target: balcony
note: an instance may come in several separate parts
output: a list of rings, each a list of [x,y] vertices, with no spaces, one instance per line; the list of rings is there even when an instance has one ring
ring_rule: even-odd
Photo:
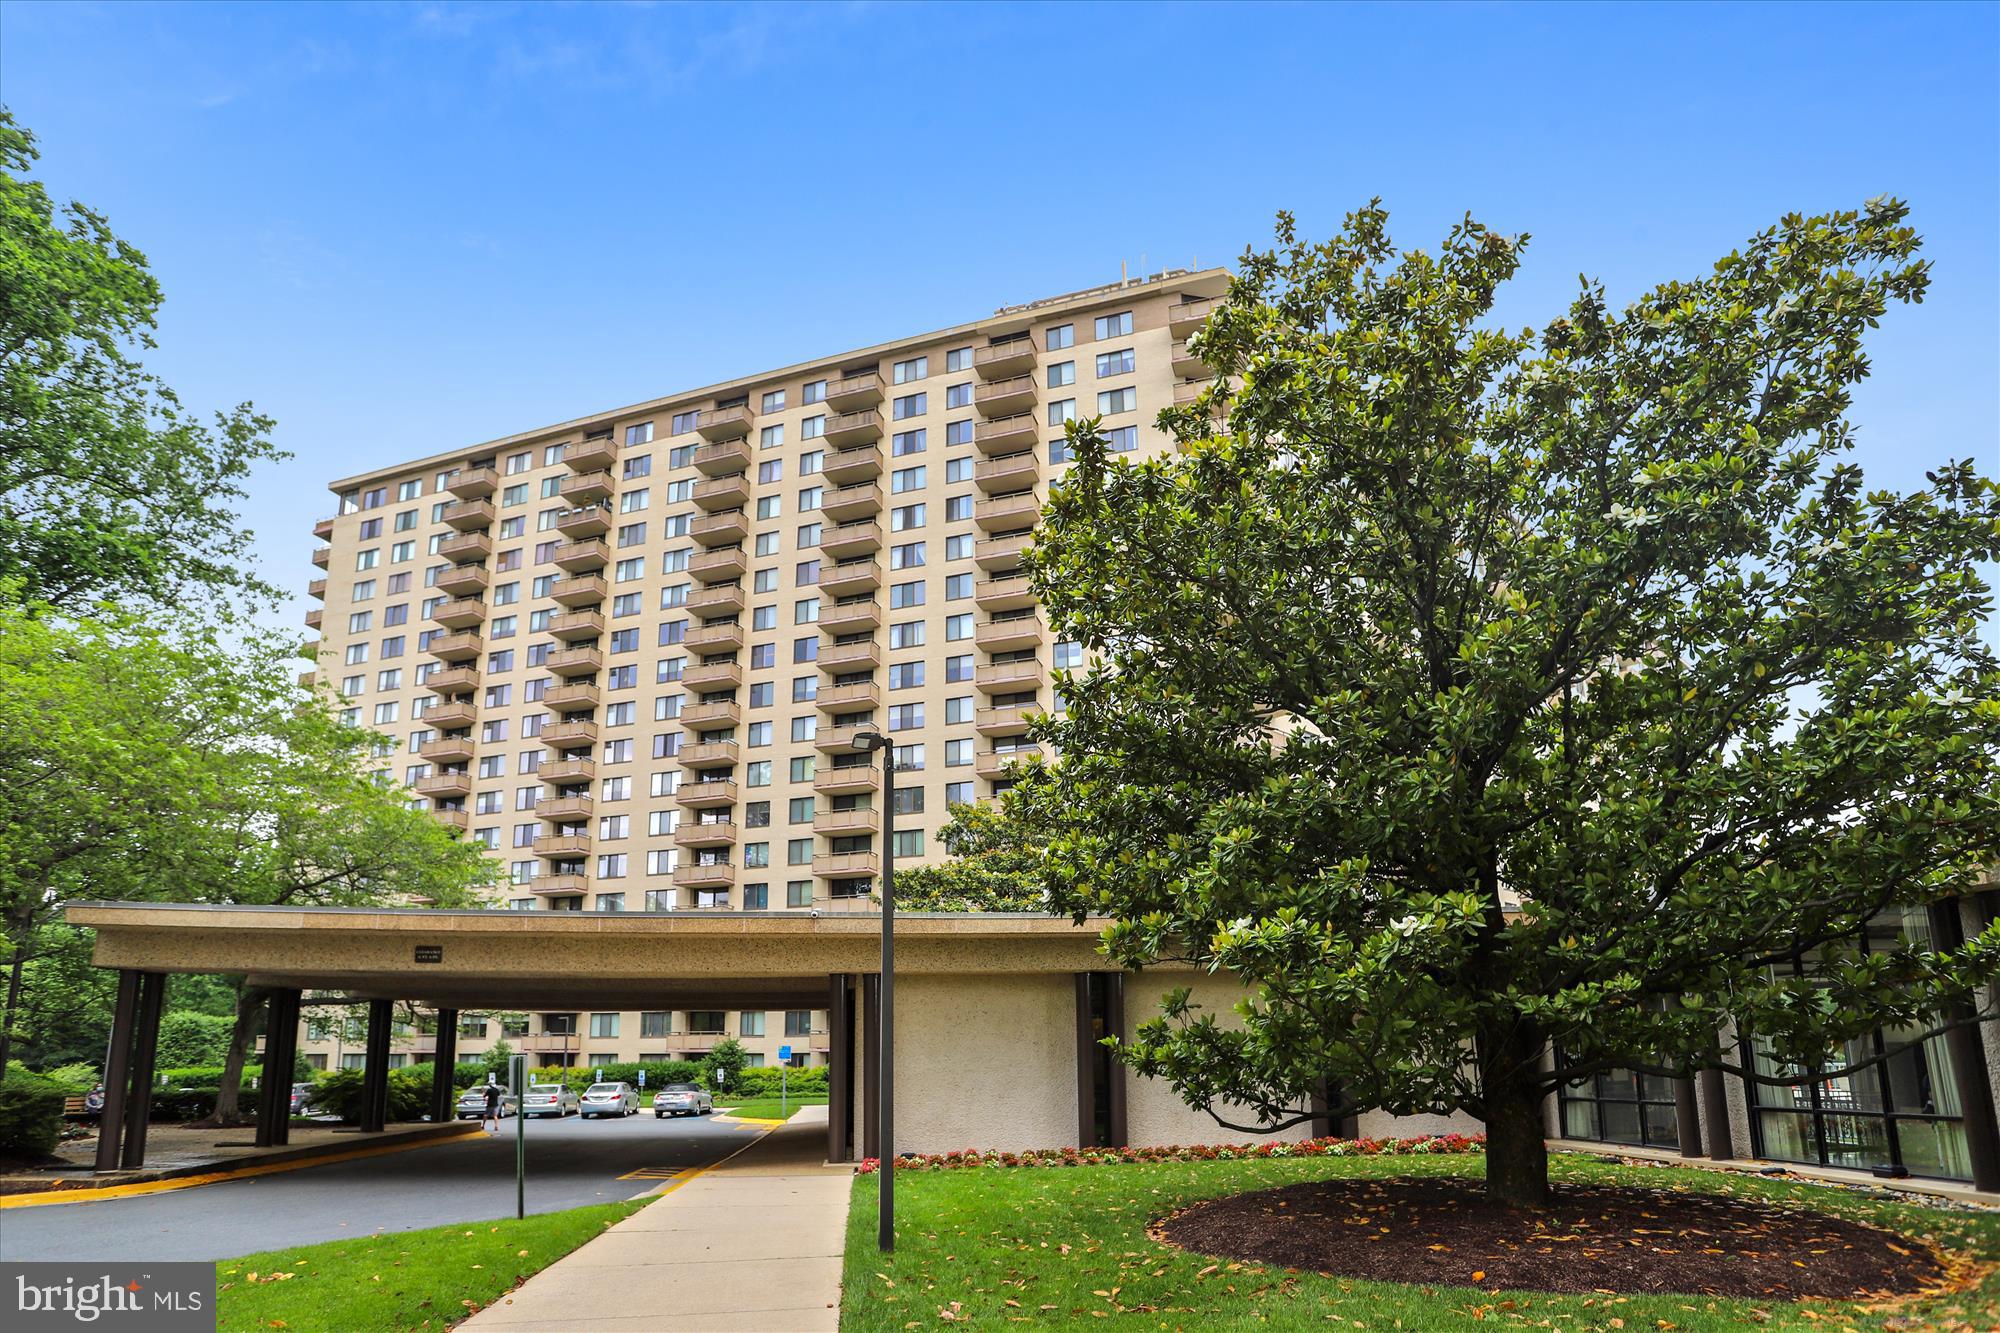
[[[478,687],[479,673],[476,668],[463,666],[432,672],[422,684],[425,688],[440,696],[447,696],[469,692]]]
[[[989,613],[1025,609],[1035,606],[1037,600],[1032,590],[1028,576],[1024,574],[1014,574],[1009,576],[980,579],[974,587],[974,601],[976,606]]]
[[[607,433],[568,447],[565,451],[563,461],[573,472],[579,474],[608,469],[614,464],[617,456],[617,448],[611,436]]]
[[[460,562],[483,562],[491,556],[493,543],[490,534],[482,532],[470,532],[446,538],[439,543],[436,553],[440,558]]]
[[[686,731],[711,730],[736,727],[742,723],[742,709],[740,703],[734,700],[722,700],[684,706],[678,718],[680,724]]]
[[[867,640],[848,644],[822,645],[817,664],[822,672],[830,675],[879,668],[881,661],[881,649],[875,641]]]
[[[813,743],[815,749],[825,754],[849,754],[855,752],[853,742],[857,734],[878,732],[881,728],[871,725],[850,725],[822,728],[816,734]]]
[[[1168,326],[1173,339],[1182,340],[1202,326],[1218,303],[1215,299],[1198,299],[1168,306]]]
[[[466,629],[483,623],[487,617],[487,604],[478,598],[458,598],[441,603],[433,609],[429,618],[435,623],[454,629]]]
[[[304,623],[308,628],[317,631],[323,627],[324,613],[322,608],[310,608],[305,614]]]
[[[1170,363],[1174,375],[1183,379],[1195,379],[1208,378],[1211,372],[1205,362],[1190,350],[1185,341],[1175,341],[1171,346]]]
[[[697,771],[719,768],[733,768],[739,761],[739,744],[732,739],[684,746],[677,760],[681,767],[688,770]]]
[[[839,715],[863,711],[871,711],[879,707],[881,702],[881,686],[872,680],[836,686],[820,686],[814,702],[819,711],[834,715]]]
[[[1020,532],[1011,534],[981,539],[975,543],[974,560],[980,569],[993,573],[1017,569],[1032,540],[1032,533]]]
[[[1030,729],[1030,720],[1042,714],[1037,705],[1017,704],[977,709],[975,716],[975,731],[983,737],[1001,737],[1023,735]]]
[[[608,499],[616,490],[616,483],[611,471],[596,471],[571,475],[560,480],[559,493],[562,498],[578,505],[591,505]]]
[[[819,548],[824,555],[837,560],[870,554],[879,549],[882,543],[882,529],[876,522],[861,522],[822,528]]]
[[[546,668],[553,674],[563,676],[578,676],[596,673],[602,669],[603,653],[595,647],[572,647],[551,653],[545,661]]]
[[[728,846],[733,846],[737,840],[737,825],[727,818],[702,822],[685,822],[676,829],[673,840],[676,846],[695,849]]]
[[[1033,487],[1040,479],[1040,466],[1037,454],[1031,449],[1020,453],[985,459],[974,465],[974,480],[979,489],[990,494],[1022,491]]]
[[[1041,757],[1042,751],[1040,746],[1028,745],[1009,751],[981,751],[975,757],[975,773],[981,778],[991,780],[1010,780],[1014,776],[1010,771],[1013,763]]]
[[[974,444],[982,452],[990,455],[1012,453],[1035,447],[1039,443],[1042,427],[1031,414],[1023,413],[975,423]]]
[[[579,681],[575,683],[556,686],[545,691],[541,701],[549,710],[560,712],[593,709],[600,704],[600,687],[593,681]]]
[[[485,498],[493,494],[499,484],[499,475],[496,469],[490,466],[464,468],[454,473],[447,479],[446,488],[455,497],[461,500],[473,500]]]
[[[328,581],[323,578],[311,580],[308,585],[308,596],[324,601],[327,591]]]
[[[610,530],[613,520],[613,514],[609,507],[604,505],[589,505],[565,511],[557,517],[556,528],[567,539],[576,540],[601,536]]]
[[[973,358],[975,372],[981,380],[991,381],[1030,374],[1034,370],[1037,349],[1031,337],[1021,337],[976,349]]]
[[[586,749],[595,745],[599,734],[597,723],[588,719],[553,723],[545,727],[537,739],[546,747],[553,750]]]
[[[741,651],[746,642],[746,631],[740,623],[725,621],[691,630],[686,634],[683,645],[690,653],[705,654]]]
[[[533,851],[536,856],[554,860],[574,860],[588,855],[591,849],[591,840],[588,835],[565,834],[536,836],[533,843]]]
[[[747,571],[747,555],[741,547],[724,547],[698,553],[689,560],[688,571],[692,577],[703,582],[716,583],[742,579]]]
[[[879,404],[883,397],[883,386],[879,372],[866,372],[830,382],[827,387],[825,401],[830,410],[847,413]]]
[[[882,509],[882,491],[875,483],[864,483],[826,491],[822,494],[821,509],[826,519],[838,524],[846,524],[868,518]]]
[[[701,480],[692,489],[692,499],[698,508],[710,513],[732,509],[743,510],[750,504],[752,489],[746,473]]]
[[[740,689],[744,681],[744,669],[739,661],[723,661],[714,663],[702,663],[686,666],[683,671],[682,684],[685,690],[696,692],[719,691],[729,689]]]
[[[1023,375],[1012,378],[979,384],[974,389],[974,404],[980,415],[990,419],[1025,413],[1035,404],[1036,388],[1032,376]]]
[[[740,584],[714,584],[696,590],[687,597],[684,608],[691,614],[704,617],[731,614],[739,614],[745,609],[746,601],[745,591]]]
[[[575,642],[592,640],[602,637],[605,631],[604,617],[600,612],[592,610],[572,610],[551,616],[546,630],[556,638],[566,642]]]
[[[441,703],[422,713],[418,719],[424,725],[440,731],[465,730],[476,724],[478,713],[478,706],[468,701]]]
[[[737,440],[746,437],[754,421],[754,413],[745,404],[708,410],[700,413],[696,428],[703,439],[713,442]]]
[[[739,544],[748,538],[750,526],[746,511],[739,509],[694,517],[689,529],[690,536],[700,545],[711,548]]]
[[[540,801],[533,809],[537,817],[546,821],[559,824],[587,821],[592,816],[593,802],[589,795],[561,797]]]
[[[1010,694],[1039,689],[1047,678],[1047,669],[1037,658],[1012,661],[978,666],[975,671],[975,688],[985,694]]]
[[[316,522],[313,529],[313,536],[322,541],[331,541],[335,530],[336,522],[335,518],[326,518]]]
[[[582,895],[588,891],[588,879],[585,874],[573,872],[538,875],[527,881],[526,886],[532,894],[550,897],[565,897]],[[572,1036],[568,1040],[581,1044],[581,1040]]]
[[[442,517],[447,524],[461,532],[490,527],[494,521],[494,507],[489,500],[456,501],[445,506]]]
[[[693,889],[728,888],[735,884],[735,866],[726,862],[716,862],[708,864],[688,864],[676,868],[672,876],[672,882],[677,887]]]
[[[881,438],[883,431],[881,414],[874,407],[830,416],[824,424],[823,438],[828,446],[843,449],[850,446],[865,446]]]
[[[490,575],[485,566],[476,564],[455,565],[442,571],[435,581],[435,590],[460,598],[486,590],[490,582]]]
[[[681,783],[675,794],[676,801],[684,809],[711,809],[735,805],[738,795],[738,784],[734,778],[723,780],[701,781],[689,781]]]
[[[1000,653],[1039,648],[1045,637],[1039,618],[1032,612],[1016,612],[979,623],[975,629],[975,644],[980,650],[992,653]]]
[[[432,775],[418,780],[416,790],[419,795],[433,799],[463,799],[471,794],[473,782],[470,772],[459,771]]]
[[[827,766],[816,771],[813,782],[814,792],[824,795],[845,795],[878,790],[880,777],[879,766],[872,762],[863,762],[846,766]]]
[[[474,632],[463,632],[447,635],[441,635],[433,639],[426,651],[432,656],[447,662],[475,660],[483,650],[482,636]]]
[[[882,813],[876,809],[864,807],[853,809],[816,812],[812,824],[815,834],[826,836],[850,836],[879,833]]]
[[[572,575],[601,570],[609,563],[609,547],[602,540],[567,541],[558,546],[553,554],[553,562],[565,572]]]
[[[298,686],[309,690],[316,688],[319,678],[316,670],[308,670],[297,674],[296,681]]]
[[[812,873],[816,878],[837,879],[872,878],[880,873],[880,864],[878,856],[872,852],[852,853],[825,853],[814,855],[812,863]]]
[[[434,738],[424,742],[418,748],[417,753],[424,761],[436,764],[470,764],[475,756],[475,743],[469,736]]]
[[[594,778],[594,762],[589,759],[570,759],[542,765],[535,775],[541,781],[550,786],[580,785],[590,783]]]
[[[1013,531],[1033,526],[1039,518],[1041,502],[1031,491],[994,498],[980,498],[974,504],[974,522],[981,530],[989,532]]]
[[[881,622],[881,610],[878,601],[873,597],[862,600],[838,603],[821,608],[819,624],[823,633],[842,634],[877,628]]]
[[[821,473],[830,485],[846,485],[870,480],[878,476],[882,469],[882,455],[879,446],[872,444],[863,444],[837,450],[827,454],[822,461]]]
[[[470,824],[470,814],[461,807],[434,807],[431,812],[438,821],[462,833],[468,831]]]
[[[693,465],[706,476],[716,477],[746,472],[752,461],[752,450],[746,440],[737,439],[698,447],[692,457]]]
[[[563,607],[574,607],[594,605],[602,602],[608,597],[608,585],[600,575],[580,575],[561,578],[553,582],[550,589],[550,597]]]
[[[879,587],[881,572],[878,563],[872,559],[862,559],[833,564],[822,564],[818,585],[822,597],[836,599],[872,592]]]
[[[312,563],[320,569],[327,569],[329,564],[330,550],[324,546],[313,551],[310,558]]]

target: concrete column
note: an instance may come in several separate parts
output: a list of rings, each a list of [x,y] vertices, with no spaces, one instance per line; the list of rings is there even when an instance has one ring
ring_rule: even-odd
[[[1673,1079],[1680,1155],[1685,1158],[1697,1158],[1701,1156],[1702,1135],[1700,1127],[1697,1094],[1694,1080],[1686,1077]]]
[[[1095,1072],[1097,1067],[1096,1028],[1092,988],[1092,973],[1079,971],[1073,975],[1075,1022],[1076,1109],[1077,1117],[1076,1145],[1080,1148],[1099,1146],[1095,1089]]]
[[[830,1163],[853,1160],[852,1147],[853,1020],[851,979],[844,974],[830,974],[827,1019],[829,1034],[829,1104],[827,1158]]]
[[[99,1120],[99,1136],[94,1169],[100,1173],[119,1169],[132,1039],[138,1005],[139,973],[129,969],[120,969],[113,1023],[104,1076],[105,1097]]]
[[[1104,1052],[1108,1063],[1107,1094],[1107,1118],[1110,1137],[1107,1146],[1122,1147],[1130,1145],[1127,1118],[1127,1072],[1125,1064],[1108,1051]],[[1105,973],[1105,1035],[1122,1037],[1124,1029],[1124,972]]]
[[[141,973],[140,977],[133,1037],[130,1078],[131,1088],[126,1101],[124,1135],[119,1163],[125,1169],[138,1169],[144,1160],[156,1063],[158,1035],[167,977],[160,973]]]
[[[388,1109],[388,1067],[393,1002],[386,999],[370,1000],[364,1075],[364,1092],[361,1128],[363,1132],[378,1133],[385,1129]]]
[[[878,1041],[880,1004],[879,973],[862,975],[861,1031],[865,1034],[861,1075],[862,1093],[862,1157],[880,1159],[879,1116],[879,1099],[877,1094],[880,1054]]]
[[[441,1009],[436,1012],[436,1038],[433,1059],[433,1085],[431,1093],[431,1119],[433,1123],[443,1123],[454,1118],[454,1072],[460,1013],[454,1009]]]
[[[276,1025],[274,1029],[267,1029],[267,1057],[263,1067],[265,1082],[272,1090],[274,1100],[273,1143],[279,1146],[288,1145],[291,1114],[291,1089],[297,1053],[301,992],[296,989],[284,989],[273,993],[271,1013]]]
[[[1728,1102],[1722,1071],[1718,1069],[1703,1069],[1698,1076],[1700,1098],[1702,1106],[1701,1118],[1704,1123],[1704,1140],[1708,1147],[1708,1156],[1714,1160],[1731,1160],[1736,1156],[1730,1125]]]
[[[1081,972],[1074,975],[1076,1006],[1076,1057],[1078,1146],[1125,1146],[1127,1140],[1124,1068],[1099,1042],[1103,1036],[1123,1035],[1122,974]],[[1105,1067],[1106,1078],[1103,1137],[1099,1138],[1096,1072]]]
[[[1992,1088],[1985,1066],[1985,1054],[1978,1028],[1968,1023],[1975,1013],[1970,1005],[1962,1001],[1946,1007],[1945,1018],[1966,1024],[1952,1029],[1942,1037],[1952,1061],[1954,1085],[1961,1111],[1974,1187],[1982,1191],[2000,1191],[2000,1131]],[[1931,904],[1928,911],[1934,949],[1954,949],[1963,944],[1963,931],[1956,902]]]

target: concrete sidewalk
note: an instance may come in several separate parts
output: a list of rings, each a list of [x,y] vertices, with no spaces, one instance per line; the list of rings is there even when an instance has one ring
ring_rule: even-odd
[[[809,1107],[722,1163],[668,1187],[662,1197],[549,1267],[457,1327],[471,1331],[587,1327],[593,1330],[763,1330],[769,1333],[836,1329],[852,1167],[825,1163],[827,1107]]]

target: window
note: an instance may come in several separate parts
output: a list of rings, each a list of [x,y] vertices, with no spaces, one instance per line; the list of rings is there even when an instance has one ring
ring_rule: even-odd
[[[974,616],[970,613],[960,613],[946,618],[946,641],[958,641],[972,638],[974,633]]]
[[[974,517],[974,497],[969,494],[947,497],[945,509],[945,521],[949,523],[969,521]]]
[[[809,837],[787,840],[787,863],[791,865],[809,865],[812,859],[813,849],[813,839]]]
[[[945,700],[946,706],[945,720],[947,724],[961,724],[970,723],[975,720],[974,700],[972,696],[954,696]]]
[[[627,447],[642,445],[650,442],[653,438],[653,425],[651,421],[629,425],[625,429],[624,441]]]
[[[924,428],[892,434],[891,453],[895,458],[926,451],[927,445],[927,434]]]
[[[922,466],[894,470],[891,475],[891,493],[900,493],[923,488],[926,483],[926,468]]]
[[[1045,332],[1044,341],[1045,350],[1054,352],[1074,346],[1074,326],[1066,324],[1051,327]]]
[[[739,1035],[746,1037],[762,1037],[765,1033],[765,1014],[760,1011],[742,1011],[739,1015]]]
[[[919,393],[898,397],[892,400],[891,420],[902,420],[922,415],[927,411],[927,394]]]
[[[1130,336],[1133,329],[1133,317],[1131,311],[1099,317],[1094,321],[1094,337],[1099,340],[1111,338]]]
[[[589,1035],[594,1038],[614,1038],[619,1036],[619,1013],[591,1013]]]
[[[647,1011],[640,1014],[642,1038],[659,1038],[671,1035],[671,1011]]]
[[[900,532],[925,526],[925,506],[920,503],[892,508],[890,512],[890,528],[892,532]]]
[[[1075,641],[1059,641],[1054,644],[1052,650],[1052,666],[1056,669],[1069,669],[1082,665],[1082,651],[1080,643]]]
[[[947,423],[945,439],[948,447],[967,445],[973,443],[975,434],[974,422],[967,420]]]
[[[1060,426],[1076,418],[1076,407],[1074,398],[1050,402],[1047,407],[1047,424],[1051,426]]]
[[[802,387],[801,404],[810,405],[824,401],[827,383],[824,379],[807,382]]]
[[[947,807],[957,804],[970,804],[975,798],[972,782],[952,782],[945,785],[945,798]]]
[[[789,881],[787,885],[787,907],[798,908],[811,907],[813,900],[813,885],[811,880]]]
[[[1098,415],[1108,415],[1137,410],[1137,395],[1136,388],[1127,386],[1119,389],[1100,392],[1097,396]]]
[[[974,596],[974,575],[969,573],[948,574],[945,583],[945,600],[961,600]]]
[[[825,415],[815,415],[801,420],[800,439],[805,440],[823,439],[826,420]],[[801,468],[802,473],[808,469]]]
[[[945,742],[945,767],[970,766],[974,761],[973,741],[969,739],[952,739]]]
[[[1095,367],[1097,377],[1101,379],[1131,373],[1135,370],[1134,350],[1128,348],[1115,352],[1099,354],[1096,358]]]
[[[948,373],[972,370],[974,353],[971,347],[950,350],[946,355],[946,369]]]
[[[946,393],[946,410],[965,408],[972,405],[973,397],[973,386],[970,382],[947,386]]]
[[[894,363],[892,370],[892,383],[898,385],[921,380],[927,378],[927,357],[919,357]]]
[[[1137,448],[1137,427],[1130,425],[1101,431],[1108,452],[1127,452]]]
[[[924,724],[924,707],[922,703],[891,705],[888,710],[888,730],[895,731],[921,728]]]
[[[975,674],[975,660],[973,655],[965,654],[946,658],[946,683],[972,682]]]
[[[786,406],[786,394],[783,389],[763,393],[760,400],[760,411],[764,413],[770,413],[784,410]]]
[[[925,682],[925,662],[917,661],[891,664],[888,670],[889,687],[892,691],[905,689],[920,688]]]
[[[695,429],[699,414],[698,410],[672,414],[670,425],[670,435],[676,435],[684,434]]]
[[[1047,368],[1047,387],[1052,388],[1066,387],[1075,383],[1075,361],[1065,361],[1052,364]]]
[[[896,830],[893,842],[893,857],[899,859],[923,856],[924,849],[924,835],[922,829]]]
[[[889,636],[889,646],[893,650],[922,646],[925,641],[925,625],[923,620],[891,624]]]
[[[890,589],[890,609],[900,609],[923,605],[925,601],[925,584],[921,581],[893,584]]]
[[[784,442],[784,427],[782,422],[762,427],[759,433],[759,449],[771,449],[783,447]]]

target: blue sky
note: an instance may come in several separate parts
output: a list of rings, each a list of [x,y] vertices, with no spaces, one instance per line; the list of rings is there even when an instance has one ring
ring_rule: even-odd
[[[999,305],[1112,280],[1120,270],[1232,260],[1287,208],[1320,237],[1353,205],[1381,195],[1404,245],[1429,244],[1463,213],[1535,239],[1502,311],[1509,323],[1542,323],[1589,272],[1622,300],[1664,277],[1692,274],[1783,213],[1848,207],[1881,192],[1909,197],[1937,274],[1927,303],[1893,312],[1871,345],[1877,374],[1857,397],[1861,461],[1878,484],[1913,487],[1935,460],[1969,456],[2000,472],[2000,9],[1992,5],[1229,7],[1180,6],[200,6],[9,3],[0,8],[0,95],[43,142],[42,176],[58,195],[88,201],[149,256],[168,295],[153,363],[193,406],[255,400],[297,459],[259,475],[249,512],[269,576],[302,588],[329,478],[793,360],[979,316]]]

